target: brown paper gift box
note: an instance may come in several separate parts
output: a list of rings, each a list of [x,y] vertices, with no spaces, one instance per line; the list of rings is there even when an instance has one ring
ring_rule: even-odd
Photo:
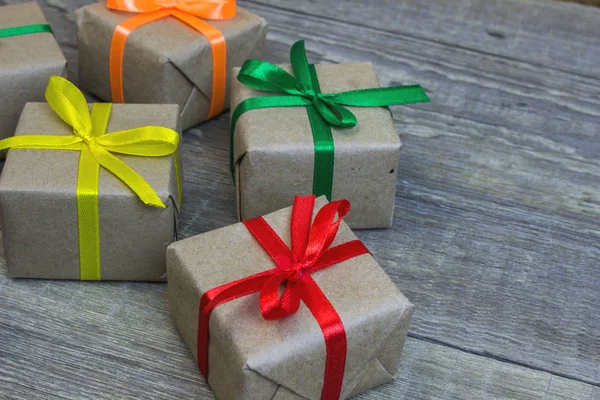
[[[20,114],[26,102],[44,101],[44,93],[50,76],[55,75],[66,77],[66,61],[52,33],[36,33],[32,34],[0,38],[0,93],[2,97],[0,104],[0,139],[8,137],[13,135]],[[37,2],[19,4],[0,6],[0,29],[37,24],[48,24]]]
[[[4,247],[9,275],[13,277],[67,279],[80,279],[76,190],[80,151],[14,149],[9,151],[0,180],[0,217],[2,224]],[[125,280],[164,281],[166,277],[166,248],[174,239],[178,215],[178,193],[174,157],[145,157],[129,156],[112,153],[144,177],[168,208],[161,209],[144,205],[128,187],[104,168],[100,167],[99,190],[100,261],[102,280]],[[107,132],[111,132],[149,125],[163,126],[178,131],[179,110],[176,105],[116,105],[112,109]],[[46,103],[27,103],[19,121],[15,135],[72,135],[72,131]]]
[[[234,135],[234,155],[238,216],[240,220],[249,219],[274,211],[292,203],[294,196],[311,194],[313,189],[314,159],[314,144],[310,122],[305,107],[284,107],[269,109],[253,110],[242,115],[238,121]],[[352,229],[385,228],[392,226],[395,197],[395,192],[401,144],[389,111],[381,107],[364,108],[356,107],[346,107],[356,115],[359,124],[352,128],[332,128],[335,149],[332,200],[346,198],[352,205],[352,211],[346,219]],[[371,64],[327,64],[315,65],[322,93],[333,93],[351,90],[380,87],[378,78]],[[235,79],[232,85],[231,109],[235,110],[238,104],[247,98],[271,95],[248,87]],[[290,66],[282,66],[286,71],[291,72]],[[240,72],[236,68],[234,76]]]
[[[258,292],[218,306],[212,313],[210,321],[209,362],[209,383],[217,399],[235,400],[246,399],[275,399],[279,400],[320,399],[325,363],[325,346],[322,332],[309,310],[302,304],[297,313],[277,321],[265,321],[259,312]],[[342,399],[394,379],[412,313],[412,304],[404,297],[370,254],[365,254],[343,262],[311,275],[340,315],[346,330],[348,349],[342,394]],[[176,327],[194,356],[197,352],[197,334],[200,297],[204,292],[220,285],[273,268],[273,262],[243,224],[239,223],[171,244],[167,252],[169,308]],[[267,215],[265,219],[289,247],[290,243],[289,227],[292,207]],[[342,222],[333,246],[357,239],[346,224]],[[327,202],[323,196],[316,201],[315,213]]]
[[[201,34],[177,19],[170,17],[147,24],[133,31],[128,37],[124,55],[123,77],[125,101],[133,103],[164,103],[179,104],[181,112],[182,128],[187,129],[207,119],[212,91],[212,61],[211,50],[208,40]],[[79,82],[82,88],[107,101],[111,100],[109,73],[109,51],[114,29],[122,22],[137,14],[109,10],[103,2],[83,7],[76,12],[78,31],[79,69]],[[209,24],[220,30],[225,37],[227,48],[227,84],[225,105],[229,105],[229,96],[231,76],[231,68],[241,66],[246,59],[262,56],[267,26],[265,19],[238,7],[236,18],[218,21],[206,20]]]

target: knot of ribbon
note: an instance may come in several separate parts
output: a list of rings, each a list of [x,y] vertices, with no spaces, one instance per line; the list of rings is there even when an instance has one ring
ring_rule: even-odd
[[[116,10],[143,13],[148,13],[163,10],[170,10],[175,9],[202,18],[216,20],[233,18],[236,14],[236,0],[107,0],[107,7]]]
[[[176,169],[179,202],[181,198],[181,183],[176,151],[179,143],[179,133],[167,128],[156,126],[148,126],[113,132],[105,134],[112,106],[110,103],[94,103],[91,114],[86,99],[76,86],[62,77],[51,76],[45,93],[48,104],[61,119],[72,128],[72,135],[63,136],[41,135],[31,135],[15,136],[0,140],[0,150],[13,149],[31,149],[80,151],[77,186],[76,190],[78,213],[80,265],[81,279],[88,280],[100,280],[98,195],[99,167],[102,166],[129,187],[146,205],[162,208],[167,207],[152,187],[134,170],[118,158],[112,153],[146,157],[160,157],[173,155]]]
[[[200,303],[198,334],[198,364],[204,376],[208,380],[208,358],[209,324],[211,311],[220,305],[249,294],[259,292],[259,308],[264,320],[277,320],[296,313],[302,301],[311,312],[321,328],[326,346],[326,363],[322,399],[339,399],[344,375],[347,346],[344,326],[337,312],[311,276],[314,273],[349,259],[370,253],[361,241],[355,240],[331,247],[336,236],[341,222],[350,210],[350,203],[346,200],[340,200],[329,203],[321,208],[312,221],[315,196],[295,197],[290,225],[291,241],[291,250],[262,217],[242,222],[274,262],[276,267],[263,272],[228,283],[207,291],[202,295]],[[282,285],[286,286],[280,296],[280,289]]]
[[[125,102],[123,82],[123,60],[126,42],[129,35],[139,27],[163,18],[171,16],[186,24],[207,38],[211,46],[213,74],[212,79],[211,102],[207,118],[211,118],[221,113],[224,107],[226,88],[227,52],[225,38],[219,30],[199,18],[211,20],[221,20],[234,18],[236,14],[236,0],[107,0],[106,4],[107,8],[120,11],[140,13],[124,21],[116,27],[112,38],[109,56],[109,70],[112,100],[117,103]]]
[[[274,260],[279,271],[275,272],[263,285],[260,292],[260,308],[262,316],[267,320],[274,320],[283,318],[294,313],[298,310],[302,296],[302,289],[312,273],[330,265],[322,264],[322,257],[335,238],[340,224],[349,211],[350,205],[347,200],[340,200],[328,204],[319,211],[308,233],[302,232],[306,230],[306,226],[299,228],[300,224],[309,222],[307,215],[301,215],[307,211],[297,208],[293,208],[292,223],[292,248],[289,254],[280,254]],[[286,285],[281,297],[279,293],[279,289],[281,285]],[[337,213],[338,219],[334,221]],[[312,210],[309,216],[312,217]]]
[[[233,111],[230,134],[230,167],[232,175],[235,171],[233,139],[237,122],[242,115],[251,110],[278,107],[306,107],[311,125],[315,147],[315,157],[313,187],[313,193],[318,196],[324,195],[331,199],[333,172],[333,155],[334,147],[331,126],[342,128],[357,126],[357,118],[348,107],[382,107],[431,101],[420,85],[395,86],[353,90],[336,93],[322,93],[314,65],[308,63],[303,41],[298,41],[291,48],[290,57],[293,75],[274,64],[261,60],[252,59],[245,62],[239,73],[238,80],[245,85],[259,91],[279,94],[279,96],[252,97],[243,101]]]

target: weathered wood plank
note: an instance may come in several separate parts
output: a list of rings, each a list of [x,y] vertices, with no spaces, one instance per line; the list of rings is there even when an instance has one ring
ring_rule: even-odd
[[[421,82],[433,96],[433,104],[394,108],[396,124],[405,145],[400,170],[394,230],[358,233],[401,289],[417,306],[411,334],[452,345],[454,349],[409,339],[401,382],[367,394],[365,398],[580,398],[600,398],[598,387],[488,359],[495,357],[600,385],[600,269],[600,179],[600,81],[597,10],[574,5],[524,1],[486,2],[482,0],[366,2],[356,0],[308,2],[262,0],[238,2],[266,17],[272,24],[266,59],[286,63],[289,46],[297,38],[307,38],[311,60],[331,62],[373,61],[384,85],[400,82]],[[175,337],[168,336],[170,326],[162,304],[153,302],[165,289],[162,285],[58,283],[2,280],[0,334],[13,339],[0,341],[0,375],[21,398],[43,397],[35,388],[69,398],[85,398],[89,390],[106,397],[134,396],[145,384],[152,388],[149,398],[208,396],[194,369],[177,363],[189,356]],[[235,222],[234,194],[227,168],[227,115],[187,132],[184,142],[185,194],[181,233],[188,236]],[[45,0],[44,7],[69,60],[69,72],[76,72],[76,53],[71,11],[85,2],[80,0]],[[333,14],[343,5],[354,7],[344,20]],[[64,312],[50,311],[51,319],[42,318],[47,306]],[[546,397],[539,390],[538,379],[546,383]],[[79,389],[81,375],[92,383]]]
[[[316,19],[322,22],[324,31],[332,23],[341,23],[357,28],[369,28],[375,31],[390,34],[388,42],[394,40],[394,35],[401,36],[403,40],[422,39],[432,43],[441,43],[482,53],[499,55],[541,67],[551,67],[566,71],[580,73],[585,76],[599,76],[600,66],[597,62],[597,44],[595,40],[600,34],[600,27],[597,22],[600,10],[593,8],[584,8],[579,4],[537,0],[474,1],[470,0],[439,0],[427,2],[404,0],[377,2],[367,2],[359,0],[348,0],[341,2],[323,1],[267,0],[245,0],[243,5],[268,5],[273,9],[273,13],[293,11],[296,16],[293,27],[302,29],[304,19]],[[319,35],[305,35],[310,37]]]
[[[2,337],[0,344],[0,398],[21,399],[79,399],[84,398],[105,399],[124,398],[177,399],[181,398],[212,399],[212,394],[202,378],[189,351],[182,342],[168,315],[166,285],[139,283],[102,283],[94,284],[29,280],[11,280],[5,277],[5,263],[0,255],[0,330]],[[396,381],[360,395],[357,399],[369,400],[398,399],[534,399],[547,400],[570,399],[592,399],[594,386],[446,347],[411,338],[407,341],[400,375]]]

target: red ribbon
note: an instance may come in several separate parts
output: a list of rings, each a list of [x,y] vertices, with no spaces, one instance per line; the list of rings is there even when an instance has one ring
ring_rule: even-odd
[[[314,272],[369,252],[360,240],[355,240],[330,248],[342,220],[349,213],[350,203],[346,200],[339,200],[327,204],[318,212],[311,227],[315,196],[295,197],[290,227],[292,247],[291,251],[287,246],[262,217],[243,222],[247,228],[276,264],[275,268],[216,287],[204,293],[200,301],[197,355],[198,365],[208,383],[208,363],[209,323],[211,311],[223,303],[260,291],[260,311],[265,320],[278,320],[294,313],[298,310],[301,300],[307,306],[320,326],[325,340],[326,350],[326,360],[323,389],[321,396],[321,400],[334,400],[340,398],[345,368],[347,347],[345,329],[338,314],[311,276]],[[279,288],[282,283],[286,287],[280,297]]]

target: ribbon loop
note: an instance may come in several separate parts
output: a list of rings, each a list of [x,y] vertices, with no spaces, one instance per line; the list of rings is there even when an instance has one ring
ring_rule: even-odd
[[[91,139],[92,125],[90,113],[86,99],[78,88],[66,79],[56,76],[51,76],[45,94],[48,104],[62,120],[73,128],[75,134],[85,140]]]
[[[221,19],[229,19],[236,16],[236,0],[107,0],[107,7],[115,10],[142,13],[147,13],[161,10],[172,9],[178,9],[185,12],[204,19],[220,20]]]
[[[339,200],[327,204],[322,208],[316,216],[311,229],[309,239],[304,256],[304,260],[310,263],[310,268],[319,259],[324,251],[331,245],[337,234],[340,225],[343,219],[350,210],[350,203],[346,200]],[[339,217],[335,220],[336,215]]]
[[[269,321],[281,319],[294,313],[298,310],[300,303],[300,288],[298,284],[298,280],[292,279],[293,272],[287,271],[273,276],[265,282],[261,289],[259,298],[260,312],[264,319]],[[282,284],[286,284],[284,292],[279,297],[279,289]]]
[[[261,91],[299,96],[305,97],[310,99],[310,95],[306,91],[305,86],[296,78],[278,66],[262,60],[251,59],[245,62],[238,75],[238,80],[242,83],[247,86]]]
[[[316,92],[320,92],[318,80],[314,79],[311,73],[305,49],[305,40],[300,40],[293,44],[290,53],[290,57],[293,73],[306,89]]]

